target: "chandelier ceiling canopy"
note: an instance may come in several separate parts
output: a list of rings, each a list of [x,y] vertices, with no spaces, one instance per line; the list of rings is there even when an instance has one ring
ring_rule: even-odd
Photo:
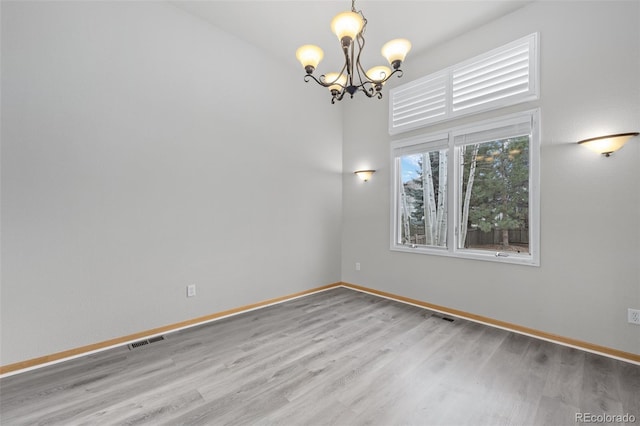
[[[317,79],[313,74],[324,55],[320,47],[308,44],[297,48],[296,57],[300,61],[306,72],[304,79],[306,83],[312,79],[322,86],[328,88],[332,96],[331,102],[340,101],[348,93],[352,98],[357,91],[361,91],[368,97],[382,98],[382,87],[389,78],[395,74],[402,77],[402,71],[400,67],[411,47],[411,43],[405,39],[395,39],[388,42],[381,49],[382,56],[386,58],[393,70],[386,66],[376,66],[365,71],[360,62],[360,57],[365,44],[364,34],[366,29],[367,21],[362,12],[355,9],[355,0],[352,0],[351,11],[345,11],[335,16],[331,23],[331,29],[338,38],[344,58],[344,64],[339,72],[333,72],[321,75]]]

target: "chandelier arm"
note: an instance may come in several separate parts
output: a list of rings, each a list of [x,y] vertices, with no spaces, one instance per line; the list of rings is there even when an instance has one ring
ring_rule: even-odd
[[[375,87],[372,82],[367,81],[365,82],[353,87],[355,87],[354,93],[359,90],[363,93],[369,98],[376,96],[380,99],[382,98],[382,92],[375,90]],[[339,97],[338,100],[341,100],[344,95],[342,92],[342,96]]]
[[[367,88],[366,84],[370,84],[368,82],[361,84],[361,90],[366,96],[370,98],[374,96],[375,92],[374,88],[372,87]]]
[[[371,81],[366,72],[363,68],[360,61],[360,57],[364,47],[365,41],[361,34],[357,35],[358,48],[358,54],[356,58],[356,70],[361,87],[366,83]],[[364,78],[363,80],[362,74],[364,74]]]
[[[349,61],[345,60],[345,63],[342,68],[338,74],[339,75],[341,75],[345,73],[345,69],[346,70],[348,74],[348,62]]]
[[[344,64],[340,71],[338,72],[338,76],[335,83],[341,87],[343,91],[349,86],[350,80],[349,76],[350,74],[349,65],[350,67],[349,54],[349,47],[344,45],[340,44],[344,57]],[[347,74],[347,81],[345,85],[337,83],[339,77],[345,73],[346,70]],[[328,85],[324,87],[328,87]]]
[[[361,10],[357,12],[362,17],[363,25],[361,31],[357,34],[356,39],[358,46],[358,54],[356,58],[356,71],[358,74],[359,81],[362,86],[363,82],[362,73],[365,77],[364,81],[371,81],[367,75],[361,64],[360,59],[362,52],[364,48],[365,44],[364,34],[366,30],[367,20],[364,16],[363,12]],[[352,6],[355,12],[355,0],[352,0]]]
[[[360,57],[365,44],[364,35],[368,21],[361,10],[356,10],[355,5],[355,0],[352,0],[352,12],[359,14],[362,20],[363,24],[360,32],[356,35],[356,39],[352,42],[351,46],[352,52],[351,51],[352,61],[350,68],[351,73],[350,82],[351,89],[350,92],[352,97],[355,92],[359,90],[371,97],[367,92],[368,92],[365,86],[367,82],[370,82],[360,62]],[[355,45],[357,41],[358,48],[357,57],[355,54]],[[354,84],[354,80],[357,73],[358,84]],[[362,74],[366,77],[363,79]]]
[[[374,87],[372,83],[368,81],[366,81],[359,86],[361,91],[368,97],[370,98],[374,96],[375,92],[375,91]]]
[[[387,77],[380,81],[382,82],[379,83],[384,83],[390,79],[394,74],[398,74],[398,78],[402,77],[403,75],[403,71],[399,68],[394,70],[387,76]]]
[[[358,88],[369,98],[373,97],[376,91],[374,82],[369,77],[363,67],[360,61],[360,57],[364,47],[365,43],[364,36],[363,38],[360,33],[357,38],[358,44],[359,49],[356,61],[356,71],[358,75],[359,83]]]
[[[308,74],[304,76],[304,81],[309,83],[310,79],[313,79],[315,82],[324,87],[329,87],[329,84],[324,83],[311,74]]]
[[[369,81],[365,81],[358,84],[354,84],[346,88],[344,90],[352,95],[357,91],[362,91],[368,97],[373,97],[375,93],[374,84]]]
[[[309,83],[310,79],[312,79],[317,83],[322,86],[327,88],[334,85],[340,86],[344,91],[345,88],[346,87],[338,82],[339,76],[340,75],[344,72],[344,67],[338,75],[338,77],[335,81],[328,83],[324,81],[322,81],[325,74],[321,75],[320,79],[316,78],[313,74],[306,74],[304,77],[304,81]]]
[[[354,78],[357,73],[358,84],[351,84],[358,89],[356,89],[353,91],[359,90],[365,94],[369,98],[373,97],[375,92],[374,85],[371,79],[369,78],[361,64],[360,59],[365,44],[365,40],[361,33],[356,37],[356,41],[358,46],[358,53],[355,59],[354,74]]]
[[[353,86],[353,64],[354,46],[352,42],[349,48],[345,48],[345,66],[347,75],[347,86]]]
[[[336,100],[341,101],[350,84],[349,60],[348,55],[348,49],[343,49],[345,56],[345,62],[342,68],[338,74],[336,81],[337,82],[341,75],[343,75],[346,70],[347,75],[347,79],[344,85],[339,83],[334,83],[342,89],[337,93],[332,93],[333,97],[332,98],[332,104]]]

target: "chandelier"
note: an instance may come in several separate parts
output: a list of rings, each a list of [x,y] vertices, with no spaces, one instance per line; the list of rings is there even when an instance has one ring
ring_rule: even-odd
[[[322,86],[328,88],[332,96],[331,103],[342,100],[347,92],[352,99],[356,91],[361,91],[368,97],[382,98],[382,85],[394,75],[402,76],[401,64],[411,47],[411,43],[405,39],[395,39],[388,42],[382,47],[381,52],[393,69],[393,72],[388,66],[376,66],[365,72],[360,62],[360,57],[365,44],[364,34],[366,29],[367,21],[362,12],[355,9],[355,0],[352,0],[351,11],[342,12],[334,17],[331,23],[331,29],[340,42],[344,58],[344,64],[340,72],[333,72],[321,75],[318,79],[312,74],[325,54],[320,47],[313,45],[304,45],[297,49],[296,56],[306,71],[304,79],[306,83],[312,79]]]

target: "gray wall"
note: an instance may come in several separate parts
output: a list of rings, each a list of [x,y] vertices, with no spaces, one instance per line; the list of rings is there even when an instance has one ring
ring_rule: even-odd
[[[146,2],[2,2],[2,210],[1,365],[5,365],[169,324],[330,283],[340,281],[341,186],[341,130],[339,111],[328,103],[324,91],[310,91],[301,79],[300,70],[286,68],[251,46],[170,5]],[[186,299],[184,286],[195,282],[198,296]],[[255,81],[257,75],[269,84]]]
[[[541,41],[541,101],[504,110],[508,112],[540,106],[541,113],[541,267],[529,267],[389,251],[390,166],[386,108],[382,111],[370,101],[359,99],[346,104],[343,161],[344,171],[371,167],[379,171],[364,185],[355,177],[345,175],[343,189],[343,238],[342,277],[345,281],[629,352],[640,353],[640,326],[627,324],[627,307],[640,308],[640,143],[637,137],[608,160],[574,143],[578,140],[603,134],[640,130],[640,2],[549,2],[537,2],[421,55],[407,57],[404,83],[482,53],[533,32],[539,32]],[[361,262],[361,271],[355,271],[355,262]],[[443,126],[434,126],[426,131],[435,131]]]
[[[325,91],[289,83],[300,78],[300,69],[282,66],[251,46],[167,4],[143,2],[2,3],[2,16],[2,278],[0,293],[0,364],[5,365],[341,280],[640,354],[640,327],[626,324],[626,307],[640,307],[640,144],[636,139],[607,160],[573,143],[601,133],[640,130],[640,4],[636,2],[539,2],[427,52],[408,57],[405,78],[389,85],[410,81],[538,30],[541,36],[541,101],[506,111],[540,106],[542,115],[541,266],[537,268],[394,252],[389,251],[389,143],[386,100],[348,99],[338,106],[328,104]],[[369,167],[379,170],[365,185],[350,172]],[[198,297],[185,299],[185,285],[198,285]],[[268,84],[251,84],[256,66]]]

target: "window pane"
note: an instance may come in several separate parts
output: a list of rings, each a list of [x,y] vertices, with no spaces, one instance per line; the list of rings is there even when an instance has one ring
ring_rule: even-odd
[[[400,175],[401,179],[399,191],[398,210],[399,223],[400,229],[398,233],[400,244],[446,247],[447,235],[447,150],[436,150],[422,153],[400,156]]]
[[[458,241],[458,248],[464,248],[517,253],[529,253],[529,135],[512,138],[462,146],[459,151],[461,163],[460,199],[458,199],[460,223],[460,237]]]

